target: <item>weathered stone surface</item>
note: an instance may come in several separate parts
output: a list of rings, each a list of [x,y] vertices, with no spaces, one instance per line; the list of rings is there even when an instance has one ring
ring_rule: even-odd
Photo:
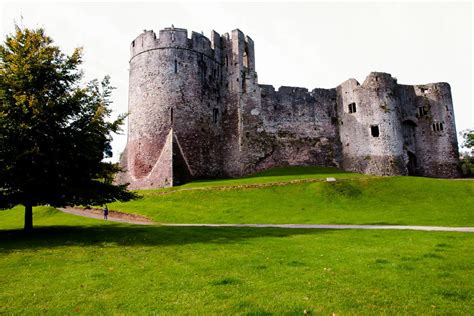
[[[276,166],[295,165],[335,166],[354,171],[382,175],[399,175],[412,174],[434,177],[454,177],[458,175],[458,157],[456,133],[450,87],[445,83],[410,86],[398,84],[396,79],[385,73],[371,73],[362,85],[352,78],[333,89],[315,89],[311,91],[297,87],[281,87],[276,91],[273,86],[259,84],[255,69],[254,42],[238,29],[221,36],[213,30],[210,39],[193,31],[190,39],[186,29],[167,28],[160,31],[158,38],[153,31],[145,31],[131,43],[128,143],[121,162],[126,171],[118,176],[117,182],[130,183],[130,188],[150,188],[176,185],[192,179],[239,176]]]

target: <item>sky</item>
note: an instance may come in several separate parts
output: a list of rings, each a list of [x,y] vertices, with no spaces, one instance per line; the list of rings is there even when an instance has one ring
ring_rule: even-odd
[[[112,96],[114,115],[128,111],[128,66],[130,55],[129,44],[144,30],[152,29],[156,32],[171,25],[191,31],[202,32],[209,37],[212,29],[222,34],[238,28],[255,41],[256,69],[261,84],[271,84],[277,88],[283,85],[309,88],[333,88],[351,77],[362,82],[371,71],[388,72],[402,84],[423,84],[435,82],[447,82],[451,84],[457,131],[474,127],[473,92],[473,4],[469,2],[396,2],[304,2],[296,3],[274,2],[168,3],[140,2],[125,3],[107,2],[102,3],[86,2],[0,2],[0,35],[2,42],[6,35],[13,32],[15,23],[24,27],[32,28],[43,27],[46,32],[65,53],[71,54],[76,46],[85,48],[83,68],[86,80],[111,76],[112,85],[116,87]],[[123,135],[116,135],[113,142],[114,162],[126,145],[126,125]]]

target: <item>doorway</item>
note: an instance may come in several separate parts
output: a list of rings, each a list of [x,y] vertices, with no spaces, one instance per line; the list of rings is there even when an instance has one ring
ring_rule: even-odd
[[[416,157],[415,154],[409,151],[407,152],[408,156],[408,162],[406,168],[407,166],[408,174],[409,176],[413,176],[417,175],[416,172],[417,165],[416,161]]]

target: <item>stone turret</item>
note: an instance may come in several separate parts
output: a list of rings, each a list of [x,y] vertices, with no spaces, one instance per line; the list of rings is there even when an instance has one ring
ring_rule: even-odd
[[[338,96],[339,128],[343,153],[343,168],[359,172],[386,175],[406,173],[406,165],[403,152],[403,137],[401,127],[399,102],[395,92],[397,85],[396,79],[385,73],[371,73],[361,86],[356,80],[349,80],[338,87]]]

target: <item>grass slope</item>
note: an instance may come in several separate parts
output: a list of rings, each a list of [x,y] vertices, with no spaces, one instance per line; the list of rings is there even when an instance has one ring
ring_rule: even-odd
[[[474,182],[413,177],[375,177],[339,171],[337,169],[313,167],[291,167],[271,170],[247,178],[198,182],[193,182],[184,186],[168,189],[139,191],[145,197],[140,200],[124,203],[114,203],[110,205],[111,209],[127,212],[143,214],[159,222],[168,223],[304,223],[337,224],[382,224],[415,225],[474,226]],[[321,179],[321,182],[298,183],[281,186],[274,186],[246,188],[224,188],[230,186],[251,185],[304,179]],[[334,183],[324,182],[325,177],[334,177],[339,180]],[[171,191],[164,195],[161,193]]]
[[[301,314],[306,310],[313,314],[462,314],[470,314],[474,309],[474,258],[472,253],[473,235],[468,233],[398,231],[350,231],[231,228],[186,228],[153,226],[149,227],[109,223],[60,213],[51,208],[34,208],[36,231],[31,235],[21,234],[22,210],[17,208],[10,211],[0,212],[0,314],[153,314],[238,314],[242,315]]]

